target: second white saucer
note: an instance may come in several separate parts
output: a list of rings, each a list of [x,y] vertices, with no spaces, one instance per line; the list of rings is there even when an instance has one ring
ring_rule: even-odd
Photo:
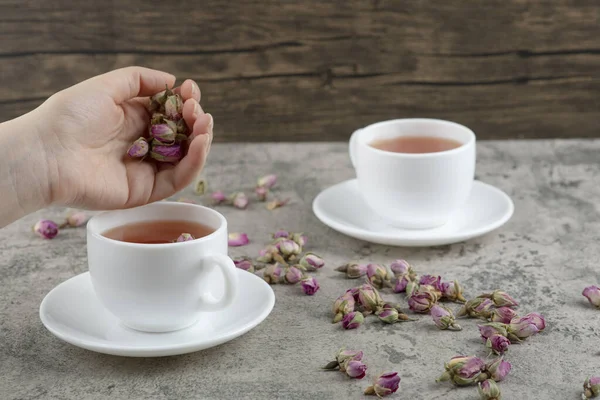
[[[89,272],[78,275],[57,286],[43,300],[40,307],[40,318],[48,330],[57,337],[76,346],[97,352],[115,355],[139,357],[150,357],[176,355],[197,351],[218,345],[233,339],[245,333],[259,324],[269,315],[274,305],[275,299],[273,291],[264,280],[246,271],[238,270],[240,292],[235,303],[224,311],[203,313],[199,322],[188,328],[168,333],[149,333],[137,331],[126,327],[102,306],[94,293]]]
[[[432,246],[449,244],[464,241],[487,233],[498,228],[508,221],[514,212],[514,205],[509,196],[499,189],[479,181],[475,181],[469,198],[465,204],[458,210],[444,226],[432,229],[418,230],[403,229],[390,226],[384,219],[373,212],[364,201],[359,190],[357,180],[353,179],[337,184],[322,191],[313,201],[313,211],[319,220],[328,226],[337,231],[352,237],[374,243],[397,246]]]

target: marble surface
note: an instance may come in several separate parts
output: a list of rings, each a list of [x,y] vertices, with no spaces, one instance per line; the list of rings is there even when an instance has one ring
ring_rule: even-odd
[[[61,219],[63,209],[47,209],[0,230],[0,399],[358,399],[374,375],[394,369],[402,375],[401,389],[392,399],[477,399],[476,389],[434,383],[446,360],[457,354],[487,355],[479,339],[475,320],[462,320],[463,332],[438,331],[428,316],[411,323],[384,325],[372,320],[353,332],[330,323],[332,300],[359,282],[346,280],[333,268],[351,259],[382,263],[398,258],[408,259],[420,273],[431,273],[462,282],[468,298],[495,288],[504,288],[521,302],[520,313],[539,311],[547,317],[547,331],[520,345],[513,345],[506,358],[513,364],[513,372],[501,385],[505,399],[579,399],[583,380],[590,374],[600,375],[600,311],[591,308],[580,294],[585,285],[600,283],[600,184],[600,141],[565,141],[479,142],[478,146],[477,178],[502,189],[515,200],[515,215],[503,228],[479,238],[454,245],[426,248],[398,248],[374,245],[344,236],[319,223],[310,208],[315,195],[327,186],[354,177],[344,144],[236,144],[214,145],[205,173],[211,190],[251,190],[257,176],[272,172],[279,174],[278,195],[292,198],[289,206],[270,212],[259,202],[244,211],[219,206],[229,222],[230,231],[249,232],[252,244],[231,250],[231,255],[256,255],[277,227],[309,234],[309,249],[323,256],[328,265],[316,274],[322,289],[313,297],[304,296],[299,287],[276,285],[276,307],[264,323],[240,338],[215,348],[188,355],[150,359],[134,359],[96,354],[64,343],[50,334],[39,321],[38,308],[43,296],[59,283],[87,270],[84,228],[66,230],[51,242],[33,236],[29,227],[40,217]],[[320,371],[341,346],[364,350],[368,376],[360,381],[347,379],[342,373]],[[403,296],[387,293],[384,298],[406,304]],[[202,201],[189,189],[174,198],[183,196]]]

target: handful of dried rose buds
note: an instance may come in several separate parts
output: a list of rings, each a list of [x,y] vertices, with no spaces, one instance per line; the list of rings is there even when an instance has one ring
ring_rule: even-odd
[[[167,87],[165,90],[151,97],[150,101],[149,110],[152,114],[148,131],[148,137],[139,137],[129,148],[127,152],[130,157],[143,159],[147,156],[158,162],[171,163],[177,163],[184,156],[185,144],[188,140],[188,135],[189,131],[182,114],[183,110],[183,101],[180,95],[173,92]]]

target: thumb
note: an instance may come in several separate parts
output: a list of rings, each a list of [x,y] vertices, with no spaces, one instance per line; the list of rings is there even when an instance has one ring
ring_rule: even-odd
[[[92,78],[91,80],[99,84],[100,88],[113,98],[117,105],[123,102],[136,97],[153,95],[165,89],[165,86],[173,87],[176,79],[174,75],[161,71],[135,66],[115,70]]]

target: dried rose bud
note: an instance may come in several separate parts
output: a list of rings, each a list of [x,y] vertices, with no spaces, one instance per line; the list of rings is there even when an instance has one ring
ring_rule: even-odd
[[[313,295],[317,292],[320,287],[318,283],[314,277],[309,277],[302,280],[301,283],[302,288],[305,294],[308,295],[312,296]]]
[[[279,200],[280,199],[276,199],[272,201],[271,201],[266,204],[266,208],[269,210],[273,210],[277,208],[281,207],[285,205],[289,202],[289,199]]]
[[[417,313],[425,313],[429,312],[432,307],[437,303],[437,298],[435,294],[429,290],[421,288],[414,293],[408,298],[408,302],[410,310]]]
[[[494,309],[490,318],[491,322],[499,322],[507,324],[513,319],[518,316],[516,312],[512,309],[508,307],[499,307],[501,308]]]
[[[364,378],[366,374],[367,366],[360,361],[355,360],[351,360],[346,363],[345,370],[346,374],[350,377],[356,379],[360,379]]]
[[[501,393],[500,389],[494,380],[488,379],[478,384],[478,392],[481,400],[501,400]]]
[[[280,279],[283,273],[283,269],[277,262],[276,264],[272,264],[267,266],[264,271],[263,274],[263,278],[267,283],[272,284],[276,284],[280,282]]]
[[[600,377],[591,377],[586,379],[583,385],[584,390],[582,395],[582,399],[586,399],[595,398],[600,396]]]
[[[409,297],[411,296],[418,291],[420,286],[419,285],[417,282],[410,280],[407,283],[405,288],[406,296]]]
[[[345,315],[344,316],[342,320],[342,324],[343,328],[347,330],[354,329],[358,328],[364,321],[364,317],[362,313],[358,311],[354,311]]]
[[[161,162],[176,162],[180,160],[183,156],[181,146],[177,144],[166,146],[168,145],[153,145],[150,153],[150,157],[155,160]]]
[[[251,259],[247,257],[241,257],[233,259],[234,264],[237,268],[250,272],[254,272],[255,270],[253,263]]]
[[[235,207],[239,209],[245,209],[248,205],[249,201],[246,195],[242,192],[238,192],[229,196],[229,200],[232,204]]]
[[[189,130],[186,123],[184,119],[181,119],[176,122],[177,134],[187,136],[189,132]]]
[[[511,370],[513,366],[508,362],[503,360],[502,355],[494,360],[485,365],[485,371],[488,378],[492,379],[497,382],[504,380]]]
[[[487,339],[486,343],[486,347],[493,351],[496,354],[502,355],[507,351],[511,343],[509,339],[502,335],[497,334],[493,334]]]
[[[176,240],[175,242],[180,242],[191,241],[195,239],[191,234],[187,233],[182,233]]]
[[[407,275],[412,272],[412,268],[408,262],[402,259],[399,259],[394,261],[390,264],[390,268],[393,274],[397,277]]]
[[[39,220],[33,227],[33,231],[41,237],[47,239],[52,239],[58,234],[59,230],[58,225],[54,222],[50,220]]]
[[[217,205],[223,203],[227,201],[227,198],[225,194],[221,191],[215,191],[217,192],[213,192],[210,196],[213,201],[213,204]]]
[[[373,385],[368,387],[367,388],[364,393],[366,395],[375,395],[378,397],[383,397],[394,393],[398,390],[401,379],[397,372],[389,372],[381,375],[375,380]]]
[[[156,112],[152,114],[151,121],[151,125],[161,124],[163,123],[167,123],[167,121],[169,121],[164,114]]]
[[[294,258],[302,252],[302,250],[298,244],[292,240],[287,239],[283,239],[276,243],[276,247],[278,248],[280,253],[286,258]]]
[[[267,247],[259,251],[259,256],[257,259],[258,262],[267,263],[269,263],[273,261],[275,255],[279,253],[279,249],[276,246],[272,245],[268,245]]]
[[[393,291],[396,293],[401,293],[406,291],[406,287],[409,282],[407,275],[401,275],[403,276],[398,276],[395,282],[393,287]]]
[[[203,195],[205,193],[207,184],[205,180],[201,179],[200,181],[199,179],[194,188],[194,190],[195,194],[199,195]],[[224,194],[223,197],[225,197]]]
[[[344,295],[338,297],[334,303],[333,307],[333,311],[334,317],[332,323],[336,323],[342,320],[343,316],[355,310],[355,301],[354,297],[351,292],[352,291],[347,291]]]
[[[358,298],[359,302],[362,306],[365,312],[369,313],[374,312],[380,308],[384,303],[378,291],[372,286],[368,284],[363,284],[358,290]]]
[[[351,361],[361,361],[363,356],[363,352],[361,351],[346,350],[342,348],[337,353],[334,360],[328,363],[323,369],[328,370],[333,370],[339,368],[341,372],[345,372],[347,364]]]
[[[582,295],[586,297],[588,299],[589,303],[596,307],[600,308],[600,288],[596,286],[588,286],[583,290]]]
[[[149,150],[149,146],[148,141],[144,138],[140,136],[129,148],[127,153],[130,157],[137,158],[141,158],[147,155]]]
[[[286,270],[286,272],[284,276],[285,280],[286,283],[291,284],[295,284],[302,280],[304,276],[303,272],[299,269],[295,267],[292,266]]]
[[[377,313],[378,318],[383,322],[388,324],[392,324],[398,322],[399,320],[398,315],[398,311],[394,308],[387,308]]]
[[[307,236],[306,236],[302,233],[294,233],[291,235],[291,239],[295,242],[301,247],[302,247],[306,246],[307,242]]]
[[[269,190],[265,187],[256,187],[255,190],[255,194],[258,200],[263,202],[266,201]]]
[[[491,299],[496,307],[514,307],[518,306],[518,302],[513,298],[505,292],[500,290],[496,290],[489,294],[483,294],[477,297],[482,298],[487,298]]]
[[[363,264],[361,265],[353,262],[342,265],[335,270],[346,273],[346,277],[350,279],[355,279],[365,275],[367,272],[367,265]]]
[[[388,274],[386,268],[378,264],[367,264],[367,276],[370,283],[375,287],[380,289],[383,288],[387,281]]]
[[[325,264],[324,260],[318,256],[313,253],[307,253],[300,259],[299,264],[301,265],[308,271],[315,271],[322,268]]]
[[[542,331],[545,327],[545,320],[539,313],[531,313],[524,316],[513,319],[507,326],[508,338],[513,342],[519,342]]]
[[[75,212],[68,215],[65,222],[65,225],[71,227],[78,227],[83,225],[87,222],[88,218],[87,214],[83,212],[79,211],[80,212]]]
[[[152,125],[150,128],[150,136],[160,142],[165,143],[172,143],[175,141],[176,131],[172,129],[168,124],[163,124]]]
[[[488,298],[483,298],[479,297],[468,301],[459,311],[457,315],[460,317],[465,316],[473,317],[474,318],[489,319],[491,316],[494,304],[492,300]]]
[[[282,238],[288,238],[291,236],[289,232],[285,230],[278,230],[278,231],[271,235],[273,239]]]
[[[506,337],[508,336],[507,325],[503,323],[495,322],[491,322],[493,323],[489,323],[483,324],[478,326],[481,336],[484,342],[485,342],[491,337],[495,335],[500,335]]]
[[[445,307],[437,304],[431,307],[430,313],[436,326],[442,330],[453,330],[457,331],[462,330],[461,326],[456,323],[452,311]]]
[[[439,276],[428,275],[424,275],[420,277],[419,282],[420,285],[426,285],[431,286],[435,289],[439,291],[441,296],[441,277]]]
[[[273,187],[276,184],[277,180],[277,176],[273,174],[269,174],[258,179],[257,182],[257,186],[259,187],[263,187],[269,189]]]
[[[441,288],[442,298],[451,301],[465,304],[466,300],[463,295],[463,290],[460,284],[456,280],[453,282],[445,282],[441,284]]]
[[[449,362],[445,364],[445,371],[436,381],[438,382],[449,381],[458,386],[465,386],[474,384],[482,380],[482,375],[485,376],[484,371],[486,367],[485,363],[480,358],[473,356],[454,356]]]
[[[167,87],[167,89],[160,92],[156,94],[151,97],[151,101],[154,102],[158,103],[159,106],[164,106],[165,103],[168,96],[172,95],[172,91]]]
[[[249,243],[249,239],[247,234],[245,233],[229,233],[228,236],[228,245],[232,247],[243,246],[248,244]]]
[[[175,95],[168,96],[166,100],[164,105],[165,109],[165,113],[167,117],[174,121],[177,121],[182,118],[183,102],[181,96],[175,94]]]

